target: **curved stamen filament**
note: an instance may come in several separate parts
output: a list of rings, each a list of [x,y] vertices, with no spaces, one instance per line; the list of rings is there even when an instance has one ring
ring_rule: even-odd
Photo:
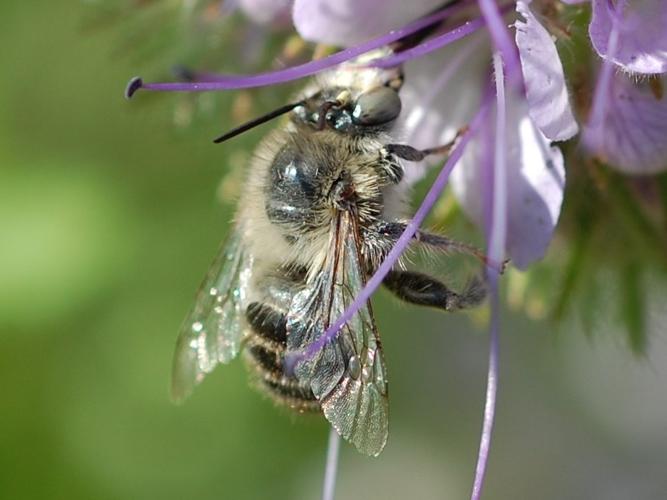
[[[483,27],[485,23],[481,17],[467,22],[443,34],[430,39],[412,48],[384,58],[373,61],[370,65],[374,67],[389,68],[396,66],[406,61],[420,57],[443,47],[473,33]]]
[[[138,77],[131,79],[126,88],[125,96],[130,99],[137,90],[196,92],[257,87],[283,83],[299,79],[315,74],[371,51],[386,46],[443,20],[468,6],[468,2],[463,1],[445,8],[431,15],[361,44],[341,51],[324,58],[281,70],[253,75],[213,75],[207,74],[204,81],[181,82],[145,83]]]
[[[503,19],[502,15],[506,11],[498,7],[495,0],[478,0],[478,4],[483,17],[488,27],[495,46],[502,54],[506,70],[508,82],[518,86],[521,81],[521,72],[519,58],[516,46]]]
[[[412,48],[384,58],[373,61],[370,65],[374,67],[387,68],[396,66],[406,61],[424,56],[434,51],[444,47],[481,29],[487,22],[482,18],[477,18],[468,21],[457,27],[442,34],[429,39]],[[504,14],[511,10],[512,5],[506,5],[499,10]]]
[[[496,86],[496,121],[493,160],[485,162],[485,182],[490,184],[487,190],[490,194],[485,207],[486,215],[488,255],[491,260],[500,260],[504,259],[507,228],[507,212],[506,135],[506,120],[507,120],[503,65],[501,54],[498,50],[493,57]],[[490,344],[485,407],[477,463],[471,496],[471,500],[479,500],[481,497],[488,459],[494,422],[498,380],[498,364],[500,313],[498,285],[498,270],[488,266],[487,271],[491,309],[490,328]]]

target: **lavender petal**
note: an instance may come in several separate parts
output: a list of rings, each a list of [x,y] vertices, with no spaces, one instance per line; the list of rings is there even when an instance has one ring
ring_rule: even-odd
[[[548,141],[529,116],[528,107],[524,100],[509,92],[507,103],[508,107],[507,132],[507,187],[508,191],[506,252],[517,268],[524,269],[533,262],[543,257],[550,242],[560,214],[565,184],[565,173],[562,153]],[[452,187],[466,214],[482,228],[485,219],[482,201],[490,195],[483,190],[485,179],[483,168],[490,144],[488,139],[474,142],[462,160],[462,165],[452,174]]]
[[[429,12],[443,4],[442,0],[413,0],[409,2],[401,0],[342,0],[335,2],[328,0],[295,0],[293,10],[293,22],[300,35],[306,40],[347,47],[360,43],[380,34],[399,27]]]
[[[573,137],[578,131],[578,127],[571,110],[563,69],[556,47],[550,35],[534,16],[528,5],[531,0],[524,1],[520,0],[517,4],[517,11],[526,21],[517,20],[515,24],[516,30],[516,42],[519,49],[519,54],[524,80],[530,115],[543,134],[549,139],[555,141],[562,141]]]
[[[622,74],[615,74],[609,79],[607,91],[608,97],[601,119],[591,121],[584,129],[584,144],[593,153],[616,169],[629,174],[653,174],[667,170],[667,98],[655,94],[649,81],[636,82],[629,76]],[[662,77],[658,82],[664,87],[667,83],[667,77]]]
[[[450,141],[459,129],[469,123],[479,106],[486,81],[490,44],[487,33],[482,32],[465,39],[454,45],[445,47],[428,58],[411,60],[405,66],[406,80],[401,92],[404,112],[401,117],[400,127],[405,137],[404,142],[419,149],[429,148]],[[429,158],[421,163],[405,163],[405,185],[410,186],[422,178],[437,158]]]
[[[630,2],[617,2],[616,10],[609,6],[609,0],[593,0],[592,7],[592,18],[589,28],[589,34],[595,49],[602,58],[608,59],[625,70],[631,72],[647,74],[667,73],[667,2],[663,0],[634,0]],[[619,39],[618,48],[614,54],[610,53],[608,40],[615,16],[618,16],[619,26]]]

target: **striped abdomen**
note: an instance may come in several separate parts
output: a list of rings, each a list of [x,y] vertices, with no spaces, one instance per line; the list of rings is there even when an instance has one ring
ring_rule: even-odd
[[[285,315],[275,307],[266,303],[254,302],[247,307],[246,317],[252,331],[248,337],[245,349],[245,357],[247,364],[259,387],[277,402],[299,412],[308,411],[320,411],[319,403],[313,394],[309,385],[300,383],[295,377],[286,375],[284,371],[284,357],[286,350],[286,322]]]

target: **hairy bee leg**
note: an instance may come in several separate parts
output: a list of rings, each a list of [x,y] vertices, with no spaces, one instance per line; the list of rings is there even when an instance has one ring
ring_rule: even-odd
[[[446,144],[421,150],[408,145],[398,144],[388,144],[383,147],[388,155],[392,155],[407,161],[416,162],[422,160],[428,156],[438,154],[448,154],[458,141],[459,139],[467,129],[467,126],[457,131],[455,138]]]
[[[420,230],[418,230],[413,237],[416,242],[440,251],[447,252],[456,252],[470,255],[476,258],[485,265],[492,267],[502,274],[508,261],[499,262],[491,261],[481,250],[474,246],[449,238],[445,236]],[[378,231],[384,236],[389,236],[397,240],[405,230],[408,224],[401,222],[386,222],[379,227]]]
[[[404,301],[418,305],[429,306],[449,311],[459,310],[479,305],[486,297],[487,288],[485,282],[477,277],[471,279],[462,292],[456,292],[450,289],[444,284],[436,279],[421,273],[409,271],[399,271],[393,270],[385,278],[382,283],[399,298]]]

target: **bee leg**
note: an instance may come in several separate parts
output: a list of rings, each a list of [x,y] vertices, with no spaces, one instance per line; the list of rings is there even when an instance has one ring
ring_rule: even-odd
[[[470,255],[476,258],[482,263],[495,269],[502,274],[504,271],[508,261],[498,262],[491,261],[482,251],[474,246],[449,238],[445,236],[420,230],[418,230],[413,237],[416,242],[433,249],[445,252],[456,252]],[[378,228],[378,232],[383,236],[388,236],[397,240],[406,228],[406,223],[400,222],[385,222]]]
[[[450,289],[446,285],[432,277],[418,272],[393,270],[383,279],[383,284],[399,298],[404,301],[418,305],[434,307],[448,311],[459,310],[479,305],[485,298],[487,290],[485,282],[477,277],[471,279],[462,292],[458,293]]]
[[[458,131],[454,139],[446,144],[421,150],[408,145],[398,144],[388,144],[383,147],[387,155],[396,157],[408,161],[414,162],[421,161],[428,156],[433,155],[448,154],[458,141],[461,136],[467,130],[467,126]]]
[[[398,184],[402,179],[404,175],[404,171],[403,167],[394,156],[385,151],[381,152],[381,160],[378,165],[380,167],[382,174],[386,176],[386,178],[390,184]]]
[[[271,340],[284,344],[287,338],[286,331],[286,315],[269,305],[258,302],[251,302],[246,309],[246,318],[253,329],[262,336]]]

